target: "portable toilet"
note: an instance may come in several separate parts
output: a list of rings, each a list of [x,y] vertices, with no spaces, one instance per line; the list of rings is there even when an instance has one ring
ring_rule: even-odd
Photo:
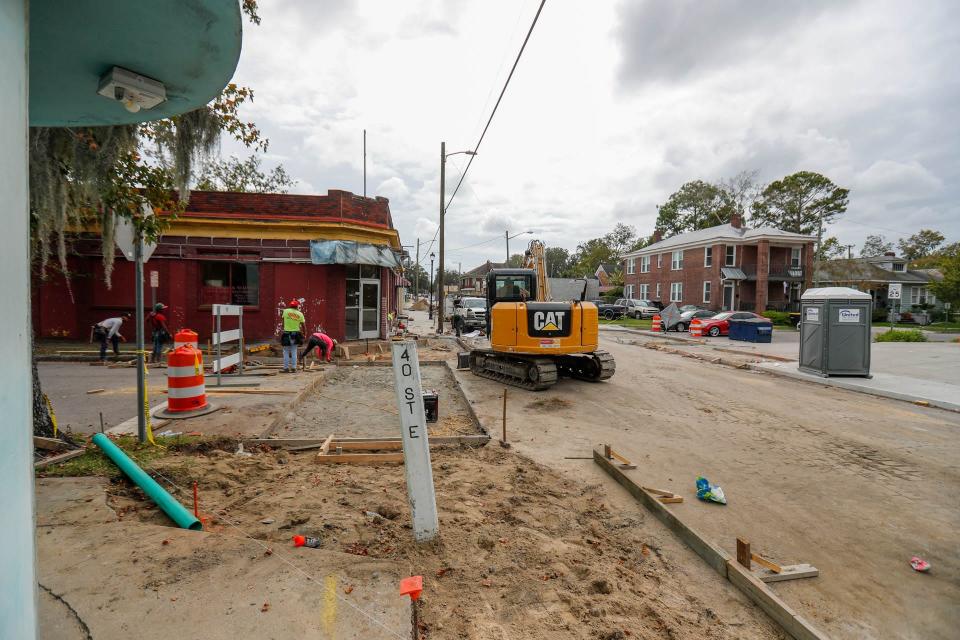
[[[799,369],[825,377],[839,375],[869,377],[871,341],[872,297],[867,293],[844,287],[811,288],[801,295],[801,312]]]

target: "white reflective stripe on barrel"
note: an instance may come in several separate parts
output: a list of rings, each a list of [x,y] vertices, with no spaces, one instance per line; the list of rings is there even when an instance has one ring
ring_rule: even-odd
[[[186,342],[181,342],[175,341],[174,346],[175,349],[185,346],[191,346],[196,349],[198,348],[198,342],[194,341]]]
[[[172,378],[193,377],[198,375],[203,375],[203,366],[199,365],[199,374],[197,372],[198,367],[192,366],[167,366],[167,377]]]
[[[178,388],[172,387],[168,388],[168,398],[190,398],[205,395],[205,385],[198,385],[191,387]]]

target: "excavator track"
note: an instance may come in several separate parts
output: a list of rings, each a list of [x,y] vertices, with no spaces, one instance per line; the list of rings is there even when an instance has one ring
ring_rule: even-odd
[[[470,369],[476,375],[526,389],[536,391],[545,390],[558,381],[558,367],[554,359],[539,357],[528,357],[499,353],[492,350],[475,350],[470,352]]]
[[[567,377],[596,382],[608,379],[614,375],[616,366],[613,356],[604,350],[598,350],[590,353],[566,355],[558,358],[557,364],[560,375]]]

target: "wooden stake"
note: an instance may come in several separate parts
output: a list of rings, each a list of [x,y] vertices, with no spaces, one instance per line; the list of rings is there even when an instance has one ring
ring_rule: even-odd
[[[507,439],[507,389],[504,387],[503,394],[502,425],[502,438],[500,441],[500,445],[505,448],[509,448],[510,445]]]
[[[750,549],[750,545],[749,541],[738,537],[736,541],[737,547],[737,562],[749,570],[751,569],[751,559],[752,555]]]
[[[750,556],[753,561],[775,573],[779,574],[782,570],[780,566],[756,554],[751,553]]]
[[[334,437],[334,434],[330,434],[322,444],[320,448],[321,452],[321,455],[327,455],[329,451],[330,445]],[[342,451],[342,446],[341,449]]]

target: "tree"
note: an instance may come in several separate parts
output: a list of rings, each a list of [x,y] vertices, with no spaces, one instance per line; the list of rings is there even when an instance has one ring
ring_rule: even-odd
[[[818,173],[806,171],[801,171],[785,177],[768,185],[752,205],[751,222],[758,226],[770,226],[787,231],[815,236],[821,228],[833,222],[847,210],[849,190],[839,187],[826,177]]]
[[[417,291],[421,293],[429,291],[430,280],[429,275],[422,265],[413,264],[405,269],[405,278],[411,282],[409,289],[410,292]]]
[[[845,257],[847,253],[845,246],[840,244],[839,240],[832,236],[824,240],[820,248],[816,253],[816,260],[820,261],[837,259]]]
[[[505,265],[508,268],[521,268],[524,263],[524,254],[511,254],[508,260]]]
[[[911,267],[915,269],[942,269],[944,263],[953,257],[960,253],[960,242],[954,242],[939,249],[929,255],[916,259],[911,262]]]
[[[571,257],[568,250],[560,247],[548,247],[545,251],[545,258],[549,277],[566,277],[572,266]]]
[[[216,191],[270,193],[286,193],[297,181],[290,176],[282,165],[277,166],[269,172],[261,171],[261,158],[257,155],[251,155],[245,161],[233,156],[227,159],[214,159],[204,164],[194,189],[202,191]]]
[[[887,242],[882,234],[873,234],[867,236],[860,251],[860,257],[874,257],[881,256],[888,252],[892,251],[893,247],[892,242]]]
[[[926,257],[933,254],[936,250],[945,240],[944,235],[936,231],[928,229],[921,229],[920,231],[906,239],[899,239],[898,244],[901,255],[909,260],[914,260]]]
[[[591,239],[578,245],[574,257],[573,275],[576,277],[592,277],[601,263],[610,263],[615,261],[614,253],[604,237]]]
[[[632,226],[621,223],[617,223],[613,230],[603,237],[603,241],[611,249],[611,261],[618,262],[624,253],[634,249],[638,240],[637,230]]]
[[[954,309],[960,307],[960,251],[954,251],[952,255],[944,256],[939,266],[944,278],[940,281],[932,282],[928,285],[930,289],[939,300],[946,302],[950,302]]]
[[[733,212],[739,214],[743,220],[746,220],[747,213],[762,191],[757,181],[759,170],[742,171],[734,176],[721,181],[718,186],[726,195],[727,200],[733,208]]]
[[[729,193],[721,187],[699,180],[686,183],[668,198],[667,202],[658,207],[658,216],[655,227],[665,238],[682,233],[727,223],[736,209]]]

